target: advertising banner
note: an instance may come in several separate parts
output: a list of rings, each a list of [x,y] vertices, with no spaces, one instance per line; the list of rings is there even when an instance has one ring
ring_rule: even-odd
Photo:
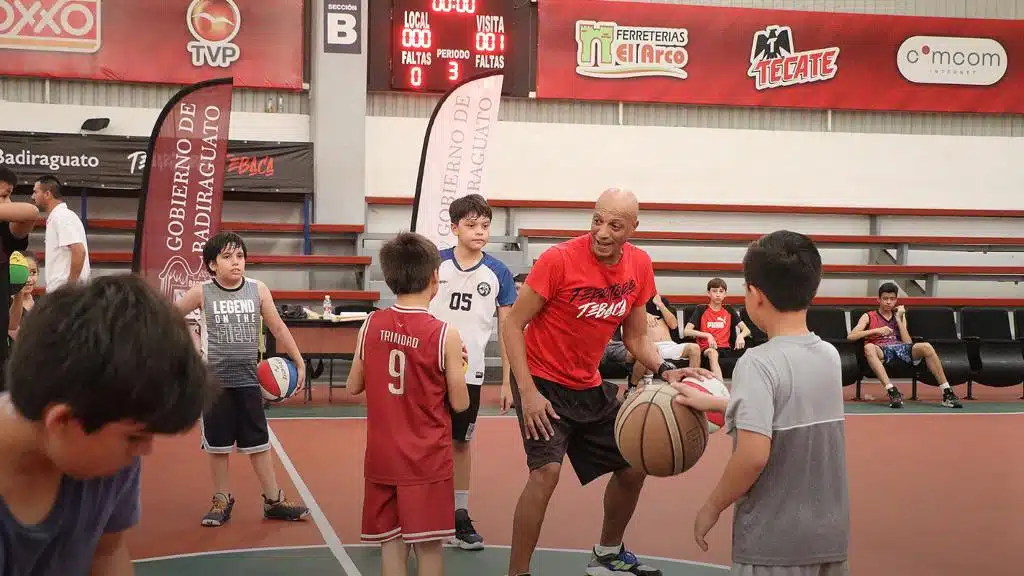
[[[258,3],[227,0],[0,0],[0,75],[24,76],[146,83],[189,84],[230,74],[235,78],[235,86],[258,88],[303,89],[304,0],[262,0]]]
[[[202,255],[204,245],[220,228],[232,94],[231,78],[208,81],[184,88],[169,101],[156,122],[146,154],[152,159],[144,169],[133,255],[132,271],[143,276],[172,301],[177,301],[190,287],[208,278]]]
[[[453,87],[438,102],[428,123],[421,158],[412,214],[412,230],[429,238],[442,250],[456,244],[448,211],[451,202],[468,194],[475,193],[487,197],[487,159],[494,127],[497,123],[504,76],[500,70],[480,74]]]
[[[93,135],[0,132],[0,165],[6,165],[16,172],[21,184],[30,184],[42,175],[53,174],[68,186],[91,188],[141,189],[143,172],[147,162],[147,139]],[[226,159],[225,190],[264,193],[310,193],[313,188],[313,143],[296,143],[229,141]]]
[[[637,2],[584,0],[546,0],[539,4],[537,96],[541,98],[763,107],[1024,114],[1024,20],[964,19],[732,8]]]

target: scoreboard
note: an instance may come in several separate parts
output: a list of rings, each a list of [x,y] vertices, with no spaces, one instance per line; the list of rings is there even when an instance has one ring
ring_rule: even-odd
[[[376,0],[377,10],[388,15],[371,13],[371,38],[370,61],[370,88],[429,93],[444,92],[465,79],[486,71],[505,70],[504,94],[525,95],[530,91],[531,35],[531,2],[522,0]],[[386,65],[378,53],[386,48]],[[386,44],[380,37],[387,34]]]

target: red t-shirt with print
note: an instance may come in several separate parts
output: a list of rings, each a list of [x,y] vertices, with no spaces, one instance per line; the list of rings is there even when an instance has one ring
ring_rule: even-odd
[[[591,236],[587,234],[551,247],[542,253],[527,277],[526,284],[546,300],[544,307],[527,326],[525,336],[529,369],[532,375],[575,389],[586,389],[600,386],[602,381],[598,369],[604,351],[614,332],[636,305],[643,308],[656,292],[653,268],[650,257],[646,252],[628,243],[624,244],[622,257],[616,265],[608,266],[598,261],[591,250]]]

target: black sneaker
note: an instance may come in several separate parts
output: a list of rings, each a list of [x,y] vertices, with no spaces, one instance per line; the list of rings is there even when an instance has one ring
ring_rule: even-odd
[[[455,526],[456,534],[450,541],[451,545],[456,546],[464,550],[482,550],[484,547],[484,540],[477,532],[474,527],[473,523],[466,509],[457,509],[455,512]]]
[[[894,386],[886,390],[889,398],[889,407],[895,409],[899,409],[903,407],[903,396],[899,390]]]
[[[221,493],[216,493],[212,500],[212,506],[202,519],[202,525],[209,527],[218,527],[224,525],[230,518],[235,500],[229,495]]]
[[[289,502],[284,496],[280,489],[277,501],[270,501],[265,495],[263,496],[264,518],[271,520],[282,520],[297,521],[306,519],[311,513],[307,507]]]
[[[947,408],[962,409],[963,405],[951,387],[943,390],[942,404]]]

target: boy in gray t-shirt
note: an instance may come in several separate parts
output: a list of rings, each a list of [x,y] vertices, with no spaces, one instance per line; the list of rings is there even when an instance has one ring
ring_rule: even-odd
[[[821,258],[812,241],[804,235],[779,230],[752,243],[744,259],[746,290],[745,308],[752,321],[769,335],[768,343],[749,349],[735,365],[729,401],[717,399],[677,383],[677,402],[702,410],[725,411],[727,432],[734,437],[734,452],[717,487],[698,513],[694,527],[696,541],[703,550],[709,549],[705,537],[727,507],[736,504],[733,528],[733,574],[747,576],[832,576],[848,574],[849,511],[840,358],[835,348],[807,330],[806,312],[820,284]]]
[[[141,458],[151,451],[154,434],[178,434],[192,428],[215,391],[185,323],[169,301],[136,275],[104,276],[87,284],[68,284],[41,298],[21,327],[7,367],[9,392],[0,395],[0,573],[4,576],[86,576],[90,574],[133,574],[125,535],[139,520]]]

